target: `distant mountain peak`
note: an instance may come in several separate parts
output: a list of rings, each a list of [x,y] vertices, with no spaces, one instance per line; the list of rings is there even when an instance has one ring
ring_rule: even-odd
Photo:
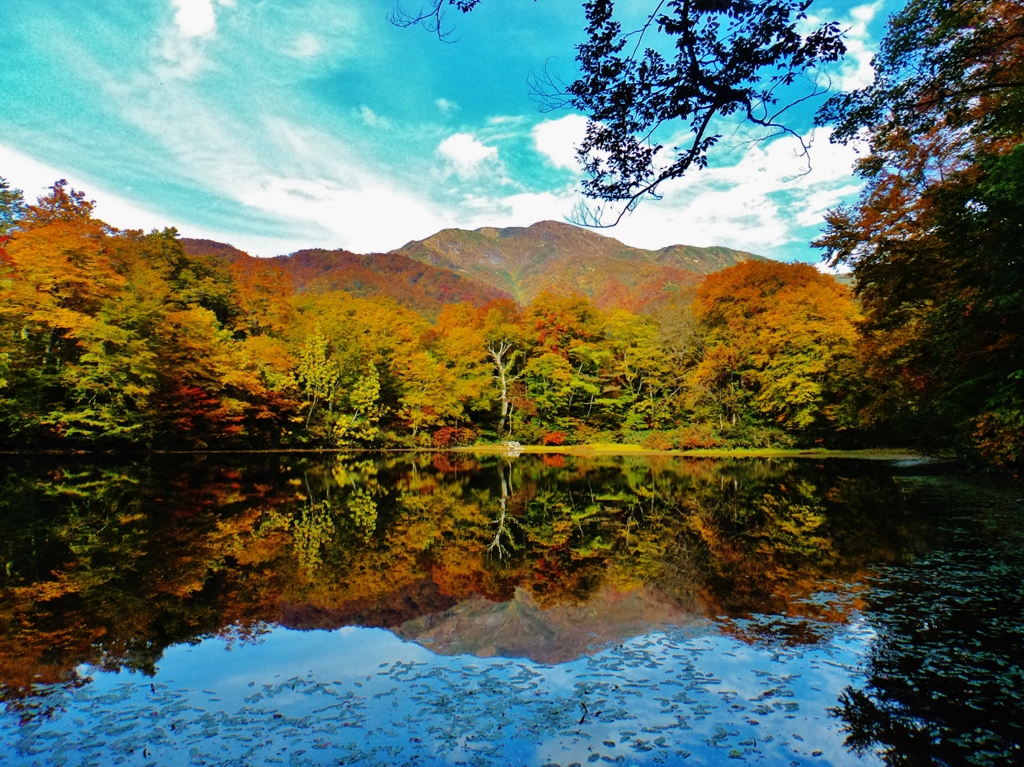
[[[446,269],[510,294],[521,303],[527,303],[544,290],[580,293],[592,299],[601,307],[638,309],[664,298],[666,293],[697,282],[704,275],[744,261],[763,258],[754,254],[722,247],[703,248],[684,245],[672,245],[656,250],[647,250],[628,246],[614,238],[564,222],[545,220],[526,227],[485,227],[474,230],[445,229],[423,240],[410,242],[395,251],[421,262]]]
[[[762,256],[718,246],[702,247],[674,244],[655,250],[637,249],[609,236],[565,222],[546,220],[524,227],[482,227],[476,230],[444,229],[421,241],[412,241],[390,253],[362,255],[343,250],[307,249],[269,259],[290,276],[297,290],[345,290],[361,296],[385,295],[428,315],[436,315],[443,304],[466,301],[479,306],[496,299],[510,297],[525,305],[545,291],[583,294],[603,309],[625,308],[637,312],[668,301],[673,294],[697,284],[703,276],[747,260],[762,260]],[[232,246],[208,240],[182,239],[187,250],[234,261],[251,257]]]

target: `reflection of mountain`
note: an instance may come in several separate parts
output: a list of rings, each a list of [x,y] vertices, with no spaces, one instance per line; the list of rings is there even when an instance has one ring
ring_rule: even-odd
[[[277,622],[286,627],[305,630],[318,629],[334,629],[346,626],[356,626],[380,628],[390,628],[410,622],[425,614],[436,614],[453,607],[458,601],[451,596],[442,594],[433,581],[421,579],[381,598],[363,598],[340,603],[328,607],[288,601],[281,606],[281,615]]]
[[[551,663],[579,657],[590,648],[701,617],[766,612],[841,623],[855,603],[841,598],[834,607],[800,599],[827,578],[843,593],[864,562],[898,561],[914,538],[914,521],[894,512],[903,502],[891,481],[843,464],[841,477],[826,466],[780,462],[651,462],[635,458],[571,458],[555,467],[529,455],[508,464],[500,457],[481,457],[474,466],[436,463],[436,454],[322,457],[281,454],[96,465],[84,459],[10,461],[0,469],[0,534],[8,567],[0,569],[0,700],[30,695],[38,683],[75,683],[81,662],[152,672],[165,647],[209,634],[256,636],[270,623],[305,629],[361,625],[393,629],[439,653],[518,656]],[[507,502],[503,558],[491,554],[502,500]],[[797,643],[821,641],[819,636],[795,630],[786,636]],[[507,498],[494,477],[504,467]]]
[[[422,644],[436,653],[445,655],[472,654],[481,657],[524,657],[540,663],[556,664],[570,661],[610,643],[619,642],[655,629],[689,624],[697,618],[696,614],[670,602],[657,591],[644,587],[623,593],[606,584],[584,605],[563,604],[541,609],[525,589],[517,588],[513,600],[503,603],[496,603],[475,595],[442,613],[425,616],[404,623],[396,632],[400,637]]]

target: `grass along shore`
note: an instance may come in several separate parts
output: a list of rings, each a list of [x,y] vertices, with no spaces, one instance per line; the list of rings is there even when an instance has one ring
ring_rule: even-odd
[[[701,458],[737,457],[744,458],[769,458],[774,457],[797,458],[849,458],[886,461],[930,461],[939,459],[911,451],[899,449],[872,449],[840,450],[821,448],[731,448],[676,450],[662,450],[646,448],[636,445],[609,443],[594,443],[585,445],[559,446],[525,445],[512,449],[503,444],[468,446],[448,449],[438,452],[459,452],[485,454],[560,454],[578,456],[609,455],[662,455]]]

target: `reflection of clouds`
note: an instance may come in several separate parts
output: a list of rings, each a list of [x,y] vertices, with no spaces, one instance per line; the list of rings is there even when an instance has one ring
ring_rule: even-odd
[[[864,765],[865,759],[845,751],[840,724],[827,712],[854,677],[851,667],[860,647],[839,629],[829,644],[796,650],[746,643],[718,633],[710,622],[687,629],[655,632],[573,662],[552,666],[498,658],[436,655],[380,629],[350,628],[332,632],[273,629],[253,644],[234,644],[218,638],[167,649],[155,677],[137,685],[116,674],[94,672],[94,681],[67,699],[48,724],[50,748],[72,749],[89,741],[102,754],[105,728],[117,727],[118,742],[147,741],[150,757],[172,762],[198,752],[223,760],[275,754],[322,754],[323,763],[397,761],[431,765],[471,760],[485,764],[587,763],[594,758],[631,763],[666,762],[721,763],[731,755],[772,764],[809,760],[818,752],[823,763]],[[32,734],[18,725],[16,712],[0,721],[5,741],[17,746]]]

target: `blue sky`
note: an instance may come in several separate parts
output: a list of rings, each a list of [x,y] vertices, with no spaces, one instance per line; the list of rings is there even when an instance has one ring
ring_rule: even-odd
[[[518,226],[568,216],[578,198],[579,171],[571,147],[582,133],[584,118],[565,112],[542,113],[530,96],[527,77],[545,68],[572,79],[575,47],[582,39],[583,13],[579,3],[565,0],[485,0],[474,13],[450,17],[457,28],[450,44],[422,29],[401,29],[387,22],[392,0],[0,0],[0,174],[32,198],[62,176],[97,200],[97,214],[116,226],[138,228],[175,226],[185,235],[226,240],[257,255],[275,255],[306,247],[342,247],[361,252],[386,251],[445,227]],[[748,136],[730,134],[708,168],[664,187],[664,200],[647,202],[608,234],[634,246],[654,248],[671,244],[724,245],[783,259],[818,260],[808,243],[819,230],[823,210],[856,194],[851,149],[831,146],[821,129],[813,137],[811,173],[794,179],[804,169],[791,138],[751,143]],[[865,3],[819,0],[810,11],[816,17],[838,19],[848,30],[849,56],[828,73],[837,87],[855,87],[870,81],[869,61],[894,0]],[[793,128],[810,136],[813,107],[796,114]],[[620,7],[639,20],[652,2],[622,0]]]

